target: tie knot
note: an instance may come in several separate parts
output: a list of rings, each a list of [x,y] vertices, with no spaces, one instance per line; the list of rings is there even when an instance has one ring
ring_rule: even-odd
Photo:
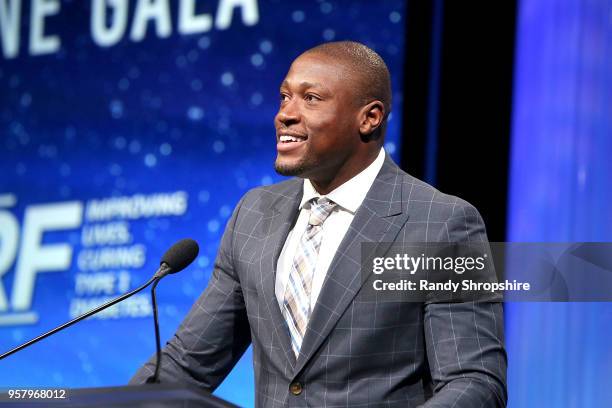
[[[309,224],[315,226],[321,225],[331,213],[337,204],[325,197],[319,197],[311,200],[311,207],[310,211]]]

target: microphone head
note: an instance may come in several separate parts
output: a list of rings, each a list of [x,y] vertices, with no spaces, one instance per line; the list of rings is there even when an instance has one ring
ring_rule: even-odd
[[[171,248],[169,248],[163,256],[160,263],[161,264],[165,263],[171,268],[170,273],[175,273],[181,271],[194,261],[199,252],[199,247],[196,241],[189,239],[182,239],[174,244]]]

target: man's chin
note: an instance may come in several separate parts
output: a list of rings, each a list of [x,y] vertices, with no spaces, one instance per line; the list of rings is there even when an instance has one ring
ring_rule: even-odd
[[[296,176],[298,177],[306,171],[305,163],[301,162],[293,163],[286,163],[281,160],[277,159],[274,165],[276,172],[281,175],[286,176]]]

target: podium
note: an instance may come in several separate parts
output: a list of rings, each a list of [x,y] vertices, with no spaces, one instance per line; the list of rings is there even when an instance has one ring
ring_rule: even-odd
[[[0,408],[10,407],[23,408],[27,407],[38,408],[129,408],[201,408],[235,408],[236,406],[195,387],[181,384],[142,384],[144,385],[91,388],[67,389],[66,399],[9,399],[7,392],[0,393]]]

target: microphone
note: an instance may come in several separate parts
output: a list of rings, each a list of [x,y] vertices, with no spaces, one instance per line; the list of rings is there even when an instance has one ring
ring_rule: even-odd
[[[168,274],[176,273],[184,269],[194,261],[199,252],[199,248],[197,242],[191,239],[184,239],[177,242],[170,248],[166,252],[163,256],[160,263],[160,267],[154,276],[155,277],[162,278]]]
[[[78,322],[122,301],[123,300],[141,291],[153,283],[152,293],[154,320],[156,331],[158,354],[158,365],[160,361],[159,329],[157,321],[157,309],[155,299],[154,290],[159,281],[165,276],[169,274],[179,272],[189,265],[197,257],[199,250],[198,245],[194,240],[188,239],[184,239],[174,244],[163,256],[158,269],[152,278],[141,286],[123,295],[100,306],[73,319],[41,335],[18,346],[0,355],[1,360],[35,343]],[[156,374],[158,373],[159,367],[156,367]]]

